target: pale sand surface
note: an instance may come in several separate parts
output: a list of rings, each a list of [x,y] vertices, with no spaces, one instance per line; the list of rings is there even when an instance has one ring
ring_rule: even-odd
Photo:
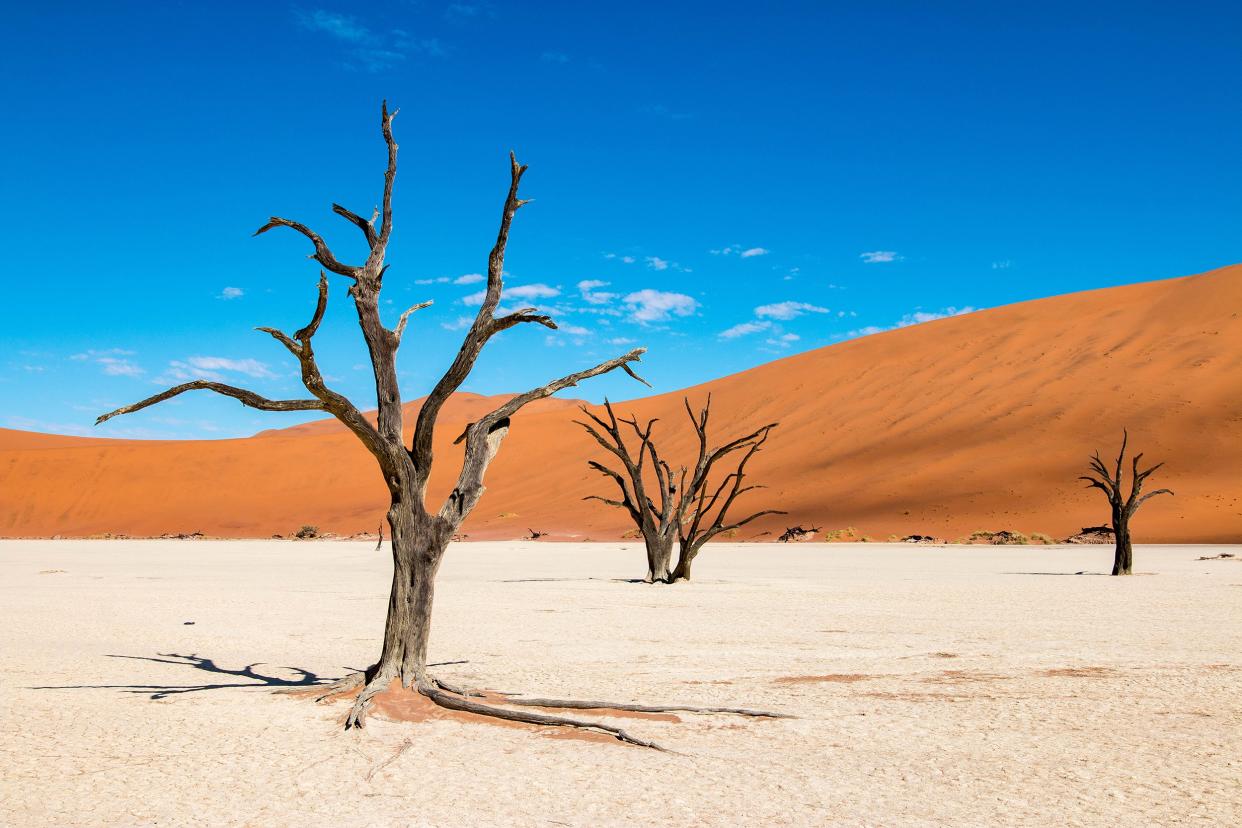
[[[373,718],[361,735],[338,729],[346,708],[272,694],[251,679],[150,660],[161,653],[196,654],[229,671],[260,661],[333,677],[376,656],[389,579],[388,552],[348,543],[0,541],[0,815],[8,825],[819,825],[1102,825],[1237,824],[1242,817],[1242,562],[1193,560],[1223,547],[1138,547],[1135,578],[1105,578],[1111,548],[719,545],[703,551],[694,584],[658,588],[618,581],[641,571],[643,555],[637,544],[474,543],[451,548],[440,576],[432,659],[469,661],[439,669],[445,679],[509,691],[633,701],[765,706],[798,715],[793,721],[683,715],[681,723],[611,719],[677,753],[557,738],[539,730],[444,721],[396,723]],[[293,671],[260,665],[255,672],[294,679]],[[86,689],[32,689],[50,685],[97,685]]]

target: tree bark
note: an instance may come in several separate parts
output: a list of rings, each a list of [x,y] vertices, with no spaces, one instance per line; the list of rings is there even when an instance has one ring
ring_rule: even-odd
[[[1111,575],[1115,576],[1132,574],[1132,562],[1133,554],[1128,520],[1123,514],[1114,517],[1115,549],[1114,563]]]
[[[691,580],[692,565],[702,547],[702,543],[694,543],[690,544],[682,544],[677,565],[672,574],[672,581],[674,582]]]
[[[418,516],[413,509],[395,503],[389,513],[390,535],[393,557],[394,571],[381,655],[374,669],[375,676],[399,677],[404,687],[415,687],[428,681],[426,669],[430,624],[434,595],[434,581],[451,536],[451,527],[447,538],[443,527],[428,515]]]
[[[648,561],[648,572],[645,581],[649,583],[672,583],[671,567],[675,535],[668,533],[652,532],[644,535]]]

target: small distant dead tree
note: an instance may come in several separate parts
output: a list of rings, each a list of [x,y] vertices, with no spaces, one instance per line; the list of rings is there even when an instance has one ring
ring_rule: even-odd
[[[388,150],[381,205],[369,220],[335,203],[331,209],[361,231],[370,252],[361,266],[340,262],[320,235],[299,222],[273,216],[255,235],[284,226],[310,239],[315,252],[309,256],[329,272],[346,278],[373,369],[378,406],[375,426],[349,399],[328,387],[316,362],[312,341],[324,317],[328,296],[328,278],[320,271],[317,306],[309,323],[291,336],[273,328],[262,328],[297,359],[310,399],[272,400],[248,390],[207,380],[190,381],[98,417],[96,424],[145,408],[188,391],[209,390],[238,400],[244,405],[264,411],[327,411],[343,423],[375,458],[391,499],[387,515],[394,570],[382,647],[378,660],[363,672],[352,674],[327,688],[325,696],[361,689],[345,723],[346,728],[362,727],[371,698],[395,682],[443,707],[513,721],[596,730],[636,744],[654,747],[614,726],[479,703],[476,695],[436,679],[427,670],[427,654],[435,578],[448,545],[484,493],[484,475],[510,429],[511,417],[527,404],[619,368],[640,381],[630,366],[646,351],[642,347],[516,396],[468,426],[455,443],[464,443],[464,459],[455,485],[439,509],[429,510],[424,500],[433,465],[433,433],[443,405],[467,378],[485,345],[498,333],[528,322],[555,329],[552,319],[530,307],[495,316],[502,296],[505,252],[513,216],[528,201],[518,198],[519,183],[527,168],[510,155],[510,184],[503,206],[498,235],[488,259],[486,295],[453,361],[422,404],[410,445],[403,438],[402,405],[395,361],[410,315],[432,303],[424,301],[405,310],[391,329],[381,321],[379,297],[387,267],[385,257],[393,226],[392,197],[398,150],[392,131],[393,117],[385,103],[381,109],[381,131]],[[506,697],[503,705],[550,708],[709,711],[684,707],[648,707],[600,702]],[[748,715],[773,715],[754,710],[710,710]]]
[[[686,397],[684,405],[698,438],[698,455],[691,472],[683,465],[675,475],[667,462],[661,459],[652,438],[655,418],[642,427],[635,418],[619,420],[609,402],[605,401],[606,421],[582,405],[581,409],[591,422],[576,421],[606,450],[619,459],[622,469],[620,473],[594,460],[587,465],[613,481],[619,489],[620,500],[594,495],[584,497],[626,510],[645,541],[648,565],[647,583],[670,583],[691,578],[692,564],[705,543],[720,534],[740,527],[764,515],[786,513],[778,510],[763,510],[731,523],[727,514],[739,496],[762,486],[743,486],[746,465],[761,448],[778,423],[769,424],[717,448],[709,448],[707,431],[711,402],[710,394],[697,416]],[[744,451],[735,470],[726,475],[713,490],[708,480],[717,461],[738,451]],[[621,424],[627,425],[639,442],[636,455],[627,445]],[[644,474],[649,463],[659,502],[649,494]],[[672,568],[673,543],[679,543],[678,563]]]
[[[533,541],[545,536],[549,534],[548,532],[543,532],[528,528],[528,539]]]
[[[1170,489],[1159,489],[1142,495],[1142,487],[1145,480],[1164,464],[1160,463],[1143,471],[1138,470],[1143,453],[1139,453],[1132,458],[1132,469],[1129,495],[1123,493],[1123,463],[1128,441],[1128,433],[1123,429],[1123,439],[1112,475],[1096,451],[1090,461],[1093,474],[1078,478],[1088,482],[1087,488],[1099,488],[1107,496],[1112,512],[1112,525],[1115,538],[1115,554],[1112,575],[1129,575],[1132,571],[1132,548],[1129,521],[1140,505],[1149,499],[1161,494],[1174,494]]]

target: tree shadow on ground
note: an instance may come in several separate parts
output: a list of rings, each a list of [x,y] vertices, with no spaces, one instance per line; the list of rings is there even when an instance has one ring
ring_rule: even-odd
[[[137,660],[192,668],[209,674],[244,679],[239,682],[230,682],[175,685],[145,684],[36,686],[27,689],[45,690],[62,689],[113,689],[128,693],[145,694],[152,700],[161,700],[174,695],[216,690],[241,689],[286,689],[330,684],[340,677],[324,677],[302,668],[294,667],[275,668],[294,674],[289,677],[256,671],[257,666],[266,666],[263,662],[251,663],[240,669],[228,669],[217,664],[215,660],[194,654],[158,653],[156,656],[138,656],[107,654],[106,657]],[[462,661],[451,661],[429,666],[466,663]],[[345,668],[346,673],[362,671],[354,668]]]
[[[1023,575],[1046,576],[1105,576],[1109,573],[1101,572],[1077,571],[1079,572],[1009,572],[999,573],[1006,575]]]

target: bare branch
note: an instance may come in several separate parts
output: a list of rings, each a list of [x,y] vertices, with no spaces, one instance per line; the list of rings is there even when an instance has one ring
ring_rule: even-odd
[[[399,110],[388,111],[385,99],[382,103],[381,113],[382,117],[382,133],[388,149],[388,162],[385,174],[385,182],[382,203],[382,220],[377,240],[373,247],[372,259],[376,256],[376,251],[381,260],[392,231],[392,194],[397,165],[398,146],[392,132],[392,122]]]
[[[328,281],[326,275],[321,271],[318,286],[318,293],[317,304],[312,319],[306,326],[295,333],[293,338],[305,343],[316,333],[322,321],[325,312],[328,299]]]
[[[1134,505],[1134,509],[1150,498],[1163,494],[1174,495],[1173,491],[1166,488],[1162,488],[1141,496]]]
[[[632,378],[649,387],[653,387],[650,383],[638,374],[627,364],[622,364],[622,370]]]
[[[322,238],[308,227],[300,223],[274,216],[269,218],[269,222],[260,228],[252,235],[257,236],[275,227],[282,226],[291,228],[302,234],[312,241],[316,252],[310,257],[317,261],[328,270],[337,274],[357,279],[362,272],[362,268],[346,265],[337,260]]]
[[[221,383],[199,380],[179,385],[130,405],[125,406],[98,417],[95,424],[98,425],[116,416],[130,413],[143,409],[191,390],[209,390],[239,400],[243,405],[260,410],[269,411],[293,411],[326,410],[324,403],[316,399],[292,400],[271,400],[250,391]]]
[[[363,233],[370,248],[374,248],[378,242],[378,238],[373,224],[375,216],[369,221],[354,213],[341,205],[334,203],[332,206],[333,211],[345,218],[358,227]]]
[[[495,334],[522,323],[537,323],[554,330],[559,328],[549,315],[535,314],[536,308],[523,308],[511,314],[493,320],[489,336]]]
[[[503,271],[506,246],[513,216],[523,203],[518,197],[520,180],[527,167],[517,163],[515,155],[510,152],[511,182],[502,210],[502,216],[496,242],[489,255],[487,287],[485,297],[454,361],[424,401],[420,409],[410,454],[421,475],[425,475],[433,460],[432,441],[435,424],[443,404],[461,385],[472,369],[483,347],[496,332],[494,312],[499,303],[503,287]]]
[[[421,309],[431,306],[434,302],[429,300],[412,306],[404,312],[402,314],[396,326],[393,331],[396,343],[399,344],[404,332],[409,316],[413,313]]]
[[[256,327],[255,330],[267,333],[279,342],[295,356],[301,358],[301,346],[281,331],[270,327]]]
[[[525,405],[536,400],[545,398],[585,380],[611,371],[629,362],[638,361],[646,348],[637,348],[624,355],[553,381],[543,386],[514,397],[467,428],[465,443],[465,456],[457,484],[439,512],[446,519],[461,521],[473,509],[482,493],[482,482],[487,468],[508,431],[511,417]]]

